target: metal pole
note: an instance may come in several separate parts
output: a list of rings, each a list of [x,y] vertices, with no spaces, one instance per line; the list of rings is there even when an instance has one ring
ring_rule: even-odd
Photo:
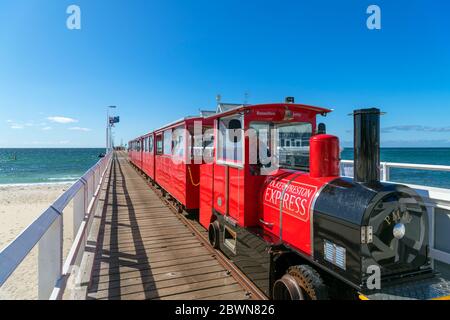
[[[110,118],[109,109],[114,109],[117,107],[115,106],[107,106],[107,115],[106,140],[106,146],[107,152],[111,151],[112,145],[112,139],[111,128],[112,126],[110,122]]]
[[[106,151],[108,154],[109,150],[109,107],[107,107],[107,114],[106,131]]]

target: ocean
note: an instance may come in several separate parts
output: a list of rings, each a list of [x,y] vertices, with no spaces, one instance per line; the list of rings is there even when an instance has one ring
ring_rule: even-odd
[[[69,182],[75,181],[80,177],[93,165],[99,160],[98,155],[106,150],[102,148],[96,149],[0,149],[0,184],[23,184]],[[381,161],[422,164],[450,165],[450,148],[381,148]],[[450,173],[392,168],[391,173],[391,181],[446,188],[450,188]],[[341,155],[342,159],[353,160],[353,148],[345,148]]]
[[[73,148],[49,149],[38,149],[0,149],[0,185],[11,184],[59,183],[66,182],[73,182],[80,178],[83,174],[99,160],[98,155],[105,152],[105,148],[100,148],[96,149],[92,148]]]
[[[450,148],[381,148],[380,153],[380,157],[382,162],[410,163],[415,164],[450,165]],[[443,188],[450,188],[450,172],[444,172],[406,169],[390,168],[390,181]],[[340,157],[345,160],[353,160],[353,148],[345,148]]]

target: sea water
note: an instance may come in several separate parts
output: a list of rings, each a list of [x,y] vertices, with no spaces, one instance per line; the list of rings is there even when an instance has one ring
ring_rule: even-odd
[[[42,183],[72,182],[77,180],[92,166],[99,160],[98,155],[106,150],[99,147],[99,149],[0,149],[0,184],[19,184]],[[381,148],[381,161],[420,164],[450,165],[450,148]],[[450,188],[450,172],[442,172],[391,168],[390,173],[391,180],[397,182],[446,188]],[[342,159],[353,160],[353,148],[345,148],[341,155]]]
[[[381,162],[388,162],[417,164],[446,165],[450,166],[450,148],[381,148],[380,152]],[[445,172],[421,170],[406,169],[390,168],[390,180],[397,182],[436,187],[446,188],[450,188],[450,172]],[[340,157],[345,160],[353,160],[353,148],[345,148]]]
[[[104,148],[95,149],[91,148],[44,149],[39,148],[33,149],[0,149],[0,185],[9,184],[24,184],[73,182],[80,178],[83,174],[99,160],[99,155],[106,152]]]

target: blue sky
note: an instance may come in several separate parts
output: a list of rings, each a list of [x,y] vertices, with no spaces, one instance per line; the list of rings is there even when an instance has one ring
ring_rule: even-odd
[[[186,115],[197,114],[198,109],[214,109],[216,94],[220,93],[226,102],[243,102],[245,92],[249,93],[249,103],[281,102],[285,96],[295,96],[297,102],[334,108],[334,112],[325,119],[329,132],[339,136],[344,145],[352,145],[352,119],[347,115],[356,108],[377,106],[388,113],[382,118],[382,146],[450,146],[450,3],[444,0],[422,1],[363,1],[273,1],[203,1],[161,0],[157,1],[49,0],[0,0],[0,147],[100,147],[104,145],[105,105],[115,105],[122,121],[115,130],[116,144],[129,139]],[[372,4],[380,5],[382,15],[382,30],[368,30],[366,26],[366,8]],[[66,8],[72,4],[80,5],[82,30],[66,29]]]

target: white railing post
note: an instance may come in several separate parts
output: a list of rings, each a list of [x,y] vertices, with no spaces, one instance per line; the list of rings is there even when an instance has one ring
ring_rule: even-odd
[[[434,249],[435,247],[435,207],[433,206],[428,207],[427,205],[427,209],[429,209],[429,240],[430,248]],[[431,259],[432,266],[434,269],[434,259]]]
[[[87,201],[89,207],[89,205],[93,195],[93,191],[92,178],[92,170],[91,173],[88,177],[87,179],[88,189],[88,196]]]
[[[63,263],[63,218],[60,212],[59,215],[47,230],[39,242],[38,251],[38,300],[44,300],[49,299],[56,284],[57,280],[61,278]]]
[[[89,201],[91,201],[95,193],[95,187],[96,189],[95,182],[95,169],[96,168],[92,169],[92,174],[89,179],[90,179],[90,180],[92,184],[92,188],[91,195]]]
[[[82,191],[83,189],[84,197],[84,210],[85,214],[87,212],[88,204],[88,188],[87,181],[86,181],[83,176],[80,180],[83,184]]]
[[[73,233],[74,237],[75,237],[82,222],[85,216],[86,211],[85,208],[85,196],[84,187],[79,189],[76,194],[73,201]],[[82,181],[83,182],[83,186],[86,184]]]
[[[94,167],[92,171],[93,171],[92,181],[93,187],[93,195],[95,195],[96,187],[97,186],[96,181],[96,167]]]
[[[382,171],[382,181],[389,181],[390,176],[389,172],[390,168],[388,164],[389,163],[383,162],[381,163]]]
[[[103,166],[99,165],[96,169],[97,173],[96,175],[97,179],[96,184],[96,188],[98,188],[101,178],[101,174],[102,172],[101,167]]]

